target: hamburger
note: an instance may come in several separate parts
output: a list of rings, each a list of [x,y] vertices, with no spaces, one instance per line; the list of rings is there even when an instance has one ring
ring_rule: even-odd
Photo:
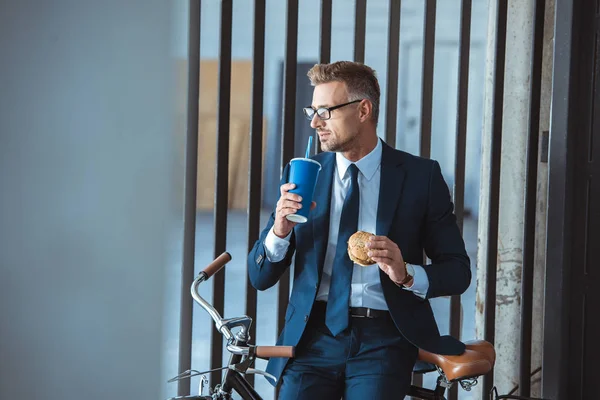
[[[359,231],[350,236],[348,243],[348,253],[349,257],[353,262],[362,266],[370,266],[376,263],[367,255],[369,250],[366,246],[370,238],[374,236],[373,234],[363,231]]]

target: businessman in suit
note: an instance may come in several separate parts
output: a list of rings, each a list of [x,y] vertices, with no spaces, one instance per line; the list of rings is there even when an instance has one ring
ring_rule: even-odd
[[[471,282],[470,263],[457,225],[449,192],[437,162],[396,150],[384,143],[376,133],[379,110],[380,88],[374,71],[361,63],[338,62],[331,64],[317,64],[307,74],[314,88],[312,105],[303,110],[318,135],[323,152],[312,158],[322,164],[308,221],[302,225],[289,221],[285,216],[294,213],[301,207],[299,195],[288,192],[294,187],[293,182],[288,183],[289,165],[284,170],[277,207],[248,257],[249,278],[256,289],[265,290],[276,284],[295,256],[294,281],[283,328],[277,344],[296,346],[296,357],[292,359],[277,358],[270,360],[267,369],[281,384],[280,399],[402,399],[410,387],[411,374],[419,348],[442,354],[457,355],[464,351],[464,345],[454,338],[440,335],[428,300],[437,297],[463,294]],[[375,265],[364,267],[354,264],[347,255],[347,239],[358,229],[376,234],[368,246]],[[423,251],[432,262],[423,264]]]

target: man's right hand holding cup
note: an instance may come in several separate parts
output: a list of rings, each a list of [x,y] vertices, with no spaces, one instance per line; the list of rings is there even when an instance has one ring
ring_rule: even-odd
[[[296,185],[292,183],[287,183],[280,186],[280,191],[281,195],[277,203],[274,227],[273,232],[275,235],[281,238],[285,238],[291,231],[297,223],[289,220],[286,217],[291,214],[295,214],[302,206],[301,202],[302,200],[300,195],[288,192],[296,187]],[[312,201],[310,208],[312,211],[316,206],[316,202]]]

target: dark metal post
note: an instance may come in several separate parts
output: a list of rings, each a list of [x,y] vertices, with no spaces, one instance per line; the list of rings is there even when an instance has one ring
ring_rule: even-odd
[[[426,0],[425,5],[424,38],[423,63],[422,72],[422,93],[421,116],[420,149],[420,156],[426,158],[430,157],[431,146],[432,108],[433,86],[434,62],[435,40],[436,10],[437,0]]]
[[[574,56],[579,38],[574,31],[578,2],[571,0],[556,0],[552,89],[552,111],[550,119],[550,138],[548,164],[548,203],[546,236],[546,266],[544,324],[543,362],[542,367],[542,394],[545,398],[558,399],[568,399],[568,379],[570,370],[568,341],[569,327],[569,300],[571,295],[570,284],[572,251],[571,235],[572,231],[573,179],[572,173],[573,169],[572,151],[574,119],[572,116],[578,113],[574,108],[576,88]]]
[[[332,0],[321,0],[321,9],[320,13],[321,17],[320,22],[319,56],[319,63],[330,63],[331,45],[331,36],[332,14]],[[315,141],[315,152],[318,153],[322,151],[320,142],[317,138]]]
[[[531,65],[530,86],[529,137],[527,152],[527,173],[525,187],[525,226],[523,250],[524,256],[522,270],[520,352],[519,387],[519,394],[526,397],[530,396],[531,384],[531,355],[533,288],[536,221],[537,191],[538,156],[541,91],[544,22],[545,18],[545,0],[536,0],[535,5],[534,27],[532,48],[533,52]]]
[[[255,0],[254,7],[254,21],[252,85],[251,126],[248,197],[248,251],[249,253],[259,236],[260,228],[261,204],[262,160],[263,126],[263,108],[265,33],[265,0]],[[250,283],[246,273],[246,314],[256,321],[257,311],[257,293]],[[256,323],[250,327],[250,338],[256,337]],[[254,383],[254,375],[247,375],[246,379],[252,384]]]
[[[296,99],[297,46],[298,28],[298,0],[288,0],[287,5],[285,58],[284,65],[284,93],[283,120],[282,133],[283,137],[282,148],[282,169],[294,156],[295,131]],[[290,274],[289,269],[281,276],[278,285],[278,312],[277,329],[279,333],[282,330],[285,322],[285,313],[288,302],[290,286]]]
[[[319,63],[330,63],[331,43],[331,34],[332,12],[332,0],[321,0],[321,11],[319,48]]]
[[[472,0],[462,0],[460,30],[459,60],[458,83],[458,91],[456,133],[455,174],[454,194],[455,214],[457,219],[457,223],[461,231],[463,230],[464,212],[465,163],[466,159],[466,143],[468,115],[469,68],[470,52],[470,41]],[[460,335],[457,326],[451,323],[451,335]]]
[[[354,61],[364,63],[365,55],[365,42],[366,20],[366,0],[356,0],[355,9],[355,26],[354,49]]]
[[[198,148],[198,125],[199,91],[200,49],[200,20],[201,0],[189,0],[188,62],[187,117],[185,172],[184,224],[183,245],[183,254],[181,278],[180,303],[179,356],[178,368],[180,372],[191,369],[192,338],[193,300],[188,292],[194,278],[195,250],[196,215],[197,166]],[[190,380],[179,380],[178,385],[178,396],[190,395]]]
[[[420,147],[420,156],[426,158],[430,158],[431,144],[431,129],[433,86],[435,39],[436,12],[437,0],[425,0],[425,9],[424,32],[423,31],[424,41],[422,71],[422,91],[421,114]],[[421,387],[423,378],[421,374],[413,374],[413,384]],[[426,263],[426,256],[423,251],[423,263]]]
[[[386,143],[395,148],[396,144],[397,112],[399,51],[400,29],[401,9],[401,0],[389,0],[389,19],[388,42],[388,53],[387,66],[388,78],[386,102],[386,110],[385,133]]]
[[[229,182],[228,181],[230,125],[231,51],[232,29],[232,0],[221,0],[221,13],[219,59],[217,127],[217,163],[215,187],[215,224],[214,228],[215,236],[214,252],[215,258],[226,250],[228,195]],[[213,281],[213,306],[223,316],[224,306],[225,272],[214,274]],[[211,340],[211,369],[222,367],[222,355],[223,347],[221,334],[214,328]],[[221,371],[216,371],[211,374],[211,383],[213,384],[220,381]]]
[[[495,318],[497,263],[499,198],[500,180],[503,107],[507,20],[507,0],[497,0],[496,38],[492,114],[492,137],[490,151],[491,162],[490,167],[490,185],[487,240],[487,255],[484,324],[484,339],[494,344],[495,338]],[[484,393],[489,393],[493,386],[493,370],[483,377]]]
[[[453,192],[454,196],[455,212],[459,228],[462,234],[463,229],[464,213],[465,165],[466,161],[466,142],[467,126],[469,78],[470,42],[472,0],[463,0],[461,4],[460,38],[459,53],[458,90],[456,136],[455,171],[454,188]],[[461,296],[452,296],[450,304],[450,335],[461,340],[460,319],[461,321]],[[456,400],[458,397],[458,389],[455,384],[449,391],[448,400]]]

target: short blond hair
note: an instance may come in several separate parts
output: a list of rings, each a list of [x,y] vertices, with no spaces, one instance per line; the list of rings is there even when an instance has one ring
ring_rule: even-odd
[[[368,66],[358,62],[344,61],[340,61],[329,64],[317,64],[312,67],[307,74],[312,86],[337,81],[345,83],[350,97],[347,101],[352,101],[360,99],[368,99],[372,104],[372,118],[377,125],[379,114],[380,92],[380,87],[374,70]]]

